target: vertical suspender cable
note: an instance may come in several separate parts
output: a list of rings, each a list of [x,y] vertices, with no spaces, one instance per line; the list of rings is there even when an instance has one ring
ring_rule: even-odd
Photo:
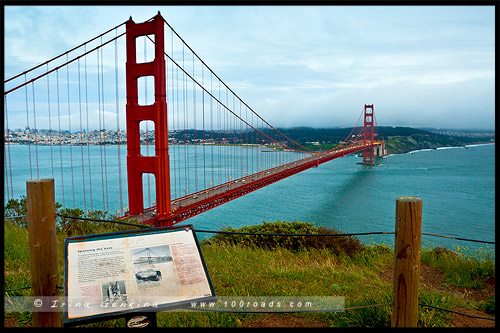
[[[37,171],[37,178],[40,178],[39,174],[39,170],[38,151],[38,144],[37,133],[36,116],[36,112],[35,103],[36,105],[35,98],[35,90],[34,83],[36,82],[32,82],[32,92],[33,110],[34,124],[35,148],[36,165]]]
[[[9,166],[10,185],[11,187],[11,198],[14,199],[13,185],[12,178],[11,158],[10,143],[7,145]],[[8,96],[4,95],[4,100],[5,116],[7,132],[7,136],[8,136],[10,141],[10,139],[9,127],[8,120],[8,112],[7,101],[7,97]],[[7,188],[7,194],[8,192],[8,186]]]
[[[180,122],[181,113],[179,105],[179,69],[177,66],[176,71],[176,82],[177,96],[176,100],[177,106],[177,156],[177,168],[178,182],[177,182],[179,186],[179,197],[182,197],[181,173],[181,156],[180,133],[181,129]]]
[[[25,85],[25,103],[27,122],[27,127],[26,127],[28,134],[27,133],[28,143],[28,149],[29,161],[30,175],[30,179],[33,179],[32,171],[31,152],[31,151],[30,130],[28,104],[28,96],[27,85]],[[26,73],[25,76],[25,83],[26,81]]]
[[[5,181],[6,179],[5,186],[7,194],[7,200],[10,201],[9,185],[8,170],[8,166],[7,168],[8,163],[7,158],[7,152],[4,148],[4,159],[5,177]],[[8,139],[9,134],[8,133],[8,129],[6,130],[6,134],[5,141],[6,145],[10,145],[9,138]],[[4,199],[5,201],[5,196]]]
[[[206,162],[205,157],[206,159],[205,150],[206,145],[205,132],[205,101],[204,96],[205,98],[205,93],[203,89],[201,90],[202,96],[202,129],[203,137],[202,141],[203,147],[203,177],[204,187],[202,188],[206,189]],[[202,84],[204,87],[204,70],[202,65]]]
[[[249,168],[249,156],[248,152],[249,148],[248,133],[248,118],[247,113],[248,109],[249,108],[245,107],[245,119],[247,123],[245,124],[246,138],[246,142],[245,140],[246,146],[246,170],[245,175],[248,176]]]
[[[224,156],[225,172],[225,178],[223,179],[223,183],[227,182],[229,178],[229,163],[230,165],[229,146],[226,145],[229,143],[230,134],[229,129],[229,123],[227,119],[228,115],[229,114],[223,110],[225,109],[222,109],[223,115],[224,132],[225,142]],[[225,105],[227,108],[228,104],[228,98],[227,89],[226,92],[226,101]]]
[[[218,158],[218,167],[220,171],[219,174],[218,180],[218,184],[222,184],[221,178],[223,173],[222,162],[221,160],[222,156],[221,148],[222,142],[222,123],[221,116],[220,103],[218,103],[217,108],[217,115],[219,126],[218,125],[219,130],[218,137],[219,135],[218,142],[219,151]],[[220,80],[218,86],[219,98],[219,102],[221,99],[221,95],[220,97],[221,92],[220,85]]]
[[[165,81],[166,85],[165,89],[166,93],[167,109],[167,120],[169,135],[169,156],[172,152],[172,146],[170,143],[171,136],[171,132],[170,128],[172,128],[172,119],[171,113],[172,115],[171,93],[169,91],[170,84],[169,81],[169,59],[165,53],[164,59],[165,57],[165,73],[166,77]],[[171,176],[171,186],[174,185],[174,191],[170,193],[174,196],[170,199],[175,199],[175,176],[173,181]],[[170,175],[172,175],[173,165],[173,161],[174,160],[170,159]],[[166,40],[165,42],[165,49],[168,44]],[[174,183],[172,185],[172,180]],[[165,37],[166,39],[166,34]]]
[[[260,147],[259,128],[259,120],[257,117],[256,124],[256,149],[257,147],[256,154],[256,172],[258,172],[263,168],[261,167],[260,166],[259,160],[260,152]]]
[[[243,131],[242,130],[243,123],[241,122],[239,122],[240,126],[239,131],[239,137],[238,135],[240,146],[240,173],[241,173],[240,177],[242,177],[246,174],[244,174],[243,159],[243,150],[241,146],[242,142],[243,144],[242,135]],[[242,111],[241,106],[242,108],[242,104],[240,101],[240,118],[242,115]]]
[[[97,86],[98,93],[97,95],[98,99],[98,103],[99,135],[100,152],[101,164],[101,179],[102,195],[103,209],[103,213],[106,212],[105,199],[105,190],[104,173],[103,150],[102,133],[101,110],[101,89],[100,87],[101,83],[100,68],[99,61],[100,63],[99,52],[101,50],[97,50],[97,79],[98,83]]]
[[[93,211],[93,207],[92,186],[91,168],[90,147],[90,134],[89,119],[88,96],[88,88],[87,65],[87,56],[85,56],[84,67],[85,92],[86,115],[87,138],[87,155],[88,159],[89,179],[89,184],[90,206],[90,210]],[[84,52],[86,53],[86,45],[84,48]]]
[[[10,200],[9,185],[9,173],[8,164],[10,168],[10,164],[10,139],[8,121],[6,101],[6,95],[4,95],[4,115],[6,127],[5,134],[5,143],[7,147],[4,151],[4,158],[5,176],[6,184],[7,200]],[[9,160],[7,160],[7,150],[8,148],[9,151]],[[13,195],[12,198],[13,200]]]
[[[57,100],[58,120],[59,142],[60,163],[61,177],[61,183],[63,203],[63,208],[65,209],[66,208],[65,204],[64,183],[64,174],[63,170],[62,153],[62,142],[61,123],[60,106],[59,85],[59,70],[56,70],[56,86]]]
[[[254,150],[255,150],[253,145],[254,143],[254,135],[253,112],[251,115],[251,122],[252,126],[251,133],[251,163],[252,175],[254,172]]]
[[[223,183],[227,182],[228,180],[228,165],[229,155],[227,152],[228,148],[227,144],[222,149],[224,153],[224,160],[223,158],[224,165],[224,169],[225,175],[224,173]],[[224,140],[229,137],[229,133],[227,121],[227,112],[224,112],[224,109],[221,110],[223,121],[222,119],[224,131],[223,132],[223,139],[225,144],[229,141]],[[227,107],[228,103],[228,99],[227,90],[226,91],[226,101],[225,106]]]
[[[195,181],[194,188],[194,192],[197,192],[198,190],[197,163],[198,158],[197,154],[197,150],[196,123],[196,87],[194,79],[193,82],[193,125],[194,131],[193,135],[194,155],[194,160],[195,164],[194,169],[194,175]],[[193,68],[193,75],[192,73],[193,79],[195,76],[194,57],[194,53],[193,56],[192,60]]]
[[[123,192],[122,179],[121,156],[121,148],[120,129],[119,106],[120,102],[119,100],[118,77],[118,57],[117,42],[116,39],[114,43],[115,49],[115,90],[116,112],[117,133],[117,137],[118,145],[117,143],[118,169],[119,191],[120,200],[120,204],[119,217],[123,211]],[[119,35],[117,29],[115,29],[115,36]]]
[[[237,153],[236,146],[237,140],[236,142],[237,130],[236,132],[237,126],[236,117],[232,117],[233,121],[232,122],[233,144],[232,146],[233,148],[233,169],[232,173],[233,173],[235,179],[239,178],[238,169],[238,158],[237,160],[238,155]],[[233,94],[233,110],[236,110],[235,102],[235,98]]]
[[[168,62],[169,60],[165,53],[164,57],[165,63],[165,90],[166,94],[167,112],[167,125],[168,137],[169,143],[171,137],[169,128],[171,125],[171,119],[169,119],[169,114],[171,114],[171,105],[169,101],[171,97],[168,88],[169,90],[169,69]],[[167,47],[167,36],[165,33],[164,38],[164,44],[165,50]],[[172,161],[170,158],[169,165],[171,171],[172,169]],[[169,151],[169,155],[171,151],[171,145],[170,144],[168,145]],[[171,191],[172,183],[172,178],[171,183],[170,190],[172,196],[172,189]],[[172,173],[170,170],[169,172],[170,176]],[[172,199],[171,200],[175,198],[175,196],[170,198]]]
[[[174,81],[174,71],[173,62],[171,62],[170,79],[171,82],[170,87],[171,91],[170,98],[170,103],[168,107],[169,112],[167,113],[171,115],[171,121],[169,121],[169,126],[172,128],[173,144],[169,146],[170,152],[170,156],[173,156],[173,159],[171,159],[170,167],[171,171],[172,169],[171,176],[173,175],[173,186],[174,198],[177,198],[177,193],[176,168],[176,156],[175,127],[175,114],[176,108],[174,102],[175,98]],[[171,32],[171,41],[170,41],[172,57],[173,57],[173,37]],[[168,62],[169,58],[167,57],[166,61]]]
[[[187,77],[184,73],[183,78],[183,120],[184,126],[183,130],[184,136],[184,162],[185,186],[185,190],[183,194],[185,197],[189,192],[189,188],[190,182],[188,170],[189,169],[188,148],[187,141],[188,119],[187,86]],[[182,60],[182,68],[185,69],[185,49],[183,43]]]
[[[103,213],[105,214],[109,209],[108,185],[107,170],[107,164],[106,141],[106,136],[105,113],[105,105],[104,82],[104,76],[103,74],[104,70],[103,65],[104,61],[103,58],[104,48],[101,48],[101,75],[102,105],[103,109],[102,111],[103,119],[104,141],[104,163],[105,179],[106,201],[106,207],[107,207]],[[101,46],[102,44],[102,36],[101,39]]]
[[[47,100],[48,110],[49,130],[50,150],[51,158],[51,162],[52,178],[55,178],[54,175],[53,152],[52,136],[51,115],[51,111],[50,104],[51,106],[50,97],[50,86],[49,75],[47,75]],[[48,63],[47,65],[47,72],[48,70]]]
[[[211,141],[211,177],[212,181],[210,183],[212,186],[209,187],[211,187],[214,185],[214,150],[213,131],[214,127],[213,126],[213,98],[210,98],[210,121]],[[210,91],[211,95],[213,95],[212,78],[212,73],[210,76]]]
[[[82,116],[82,109],[81,88],[81,84],[80,65],[80,61],[78,58],[78,90],[79,108],[80,130],[80,149],[81,155],[82,177],[83,192],[84,206],[84,212],[88,211],[87,210],[86,205],[86,191],[85,174],[84,163],[83,142],[83,137]]]
[[[76,208],[75,200],[74,183],[74,175],[72,153],[72,135],[71,130],[72,132],[71,123],[71,118],[70,97],[70,92],[69,69],[69,65],[66,65],[67,81],[67,96],[68,118],[69,137],[70,147],[69,146],[70,153],[70,164],[71,172],[72,186],[73,204],[73,208]],[[66,57],[68,62],[68,54]]]
[[[176,117],[174,120],[174,124],[176,131],[175,130],[176,147],[175,156],[177,166],[176,167],[176,175],[177,189],[176,187],[177,198],[182,196],[180,172],[181,172],[180,145],[180,117],[179,94],[179,71],[178,67],[175,67],[175,81],[174,79],[174,75],[172,72],[172,82],[176,81],[175,82],[175,86],[173,85],[173,89],[175,88],[175,109],[174,113]],[[172,39],[172,54],[173,52],[173,46],[174,48],[173,37]],[[173,63],[172,64],[172,68],[174,68]]]

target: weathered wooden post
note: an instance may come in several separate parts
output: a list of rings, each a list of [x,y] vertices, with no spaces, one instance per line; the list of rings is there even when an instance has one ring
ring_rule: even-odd
[[[422,220],[422,208],[423,204],[421,198],[410,196],[403,196],[396,199],[395,235],[394,256],[393,302],[392,315],[392,327],[417,327],[418,317],[418,302],[420,271],[421,240]]]
[[[31,276],[31,290],[33,298],[33,311],[32,315],[33,327],[61,327],[61,322],[60,313],[49,309],[51,304],[47,301],[58,296],[57,283],[58,278],[57,261],[57,250],[56,233],[54,179],[37,179],[35,180],[27,181],[26,187],[27,191],[27,205],[29,249]]]

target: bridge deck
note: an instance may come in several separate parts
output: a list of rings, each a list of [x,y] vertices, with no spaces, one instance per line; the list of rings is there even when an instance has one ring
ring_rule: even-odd
[[[131,219],[135,219],[141,223],[147,223],[159,227],[171,225],[175,224],[232,200],[275,182],[334,159],[380,145],[382,141],[377,141],[372,145],[355,144],[341,149],[328,152],[315,153],[310,157],[273,168],[244,177],[213,187],[173,200],[171,204],[172,212],[169,216],[157,216],[155,210],[154,206],[146,210],[144,214],[132,216],[127,214],[124,218]]]

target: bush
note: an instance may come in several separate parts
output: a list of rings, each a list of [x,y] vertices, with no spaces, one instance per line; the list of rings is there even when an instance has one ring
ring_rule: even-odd
[[[14,199],[10,199],[5,206],[4,211],[4,218],[10,220],[15,224],[22,227],[27,227],[27,216],[26,218],[27,210],[26,196],[21,196],[18,200]],[[14,218],[18,216],[22,217]]]
[[[257,248],[272,249],[279,247],[288,249],[292,251],[302,251],[312,249],[328,249],[336,254],[344,253],[350,257],[364,249],[364,245],[356,238],[352,236],[279,236],[279,234],[345,234],[340,231],[323,227],[315,227],[312,223],[296,221],[292,222],[288,222],[278,221],[269,223],[264,221],[261,225],[246,226],[236,229],[229,227],[223,229],[224,232],[263,233],[276,235],[258,235],[218,234],[204,241],[209,243],[238,245]]]
[[[85,212],[78,208],[69,208],[61,209],[62,205],[56,201],[55,205],[56,211],[56,224],[57,230],[67,236],[71,236],[91,234],[104,233],[128,230],[135,230],[134,226],[126,226],[113,223],[105,222],[88,221],[79,219],[74,219],[69,217],[80,217],[101,220],[117,220],[117,215],[111,214],[98,210]],[[4,207],[4,220],[11,222],[19,227],[27,228],[27,205],[25,196],[21,196],[20,199],[10,199]],[[135,221],[127,221],[132,224]]]
[[[63,215],[57,217],[57,224],[58,230],[69,236],[87,235],[92,234],[106,233],[130,230],[136,230],[137,227],[118,224],[110,222],[102,222],[68,218],[71,217],[78,217],[99,220],[109,221],[118,220],[118,216],[97,210],[85,212],[78,208],[74,209],[67,208],[58,212],[59,215]],[[127,223],[134,223],[134,221],[127,220]],[[67,217],[61,217],[63,216],[69,216]]]

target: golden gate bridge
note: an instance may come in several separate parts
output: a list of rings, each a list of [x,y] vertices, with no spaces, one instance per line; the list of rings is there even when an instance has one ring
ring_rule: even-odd
[[[4,181],[7,198],[15,198],[13,175],[19,166],[14,164],[11,149],[18,135],[8,126],[24,126],[22,143],[27,144],[29,173],[30,178],[55,178],[61,192],[64,206],[76,203],[75,197],[82,192],[84,208],[97,206],[93,201],[99,201],[105,211],[113,210],[109,203],[109,187],[117,186],[120,199],[118,217],[133,219],[156,226],[170,226],[278,181],[326,162],[355,153],[363,152],[363,164],[374,165],[374,156],[382,156],[385,144],[378,136],[373,105],[365,105],[349,135],[332,150],[318,152],[301,145],[267,122],[236,94],[194,51],[159,14],[141,24],[129,20],[37,66],[4,80]],[[39,160],[39,150],[50,148],[50,161]],[[120,145],[126,144],[126,163],[122,164]],[[117,158],[111,156],[110,151],[115,149]],[[118,174],[117,181],[110,180]],[[99,149],[90,149],[95,144]]]

